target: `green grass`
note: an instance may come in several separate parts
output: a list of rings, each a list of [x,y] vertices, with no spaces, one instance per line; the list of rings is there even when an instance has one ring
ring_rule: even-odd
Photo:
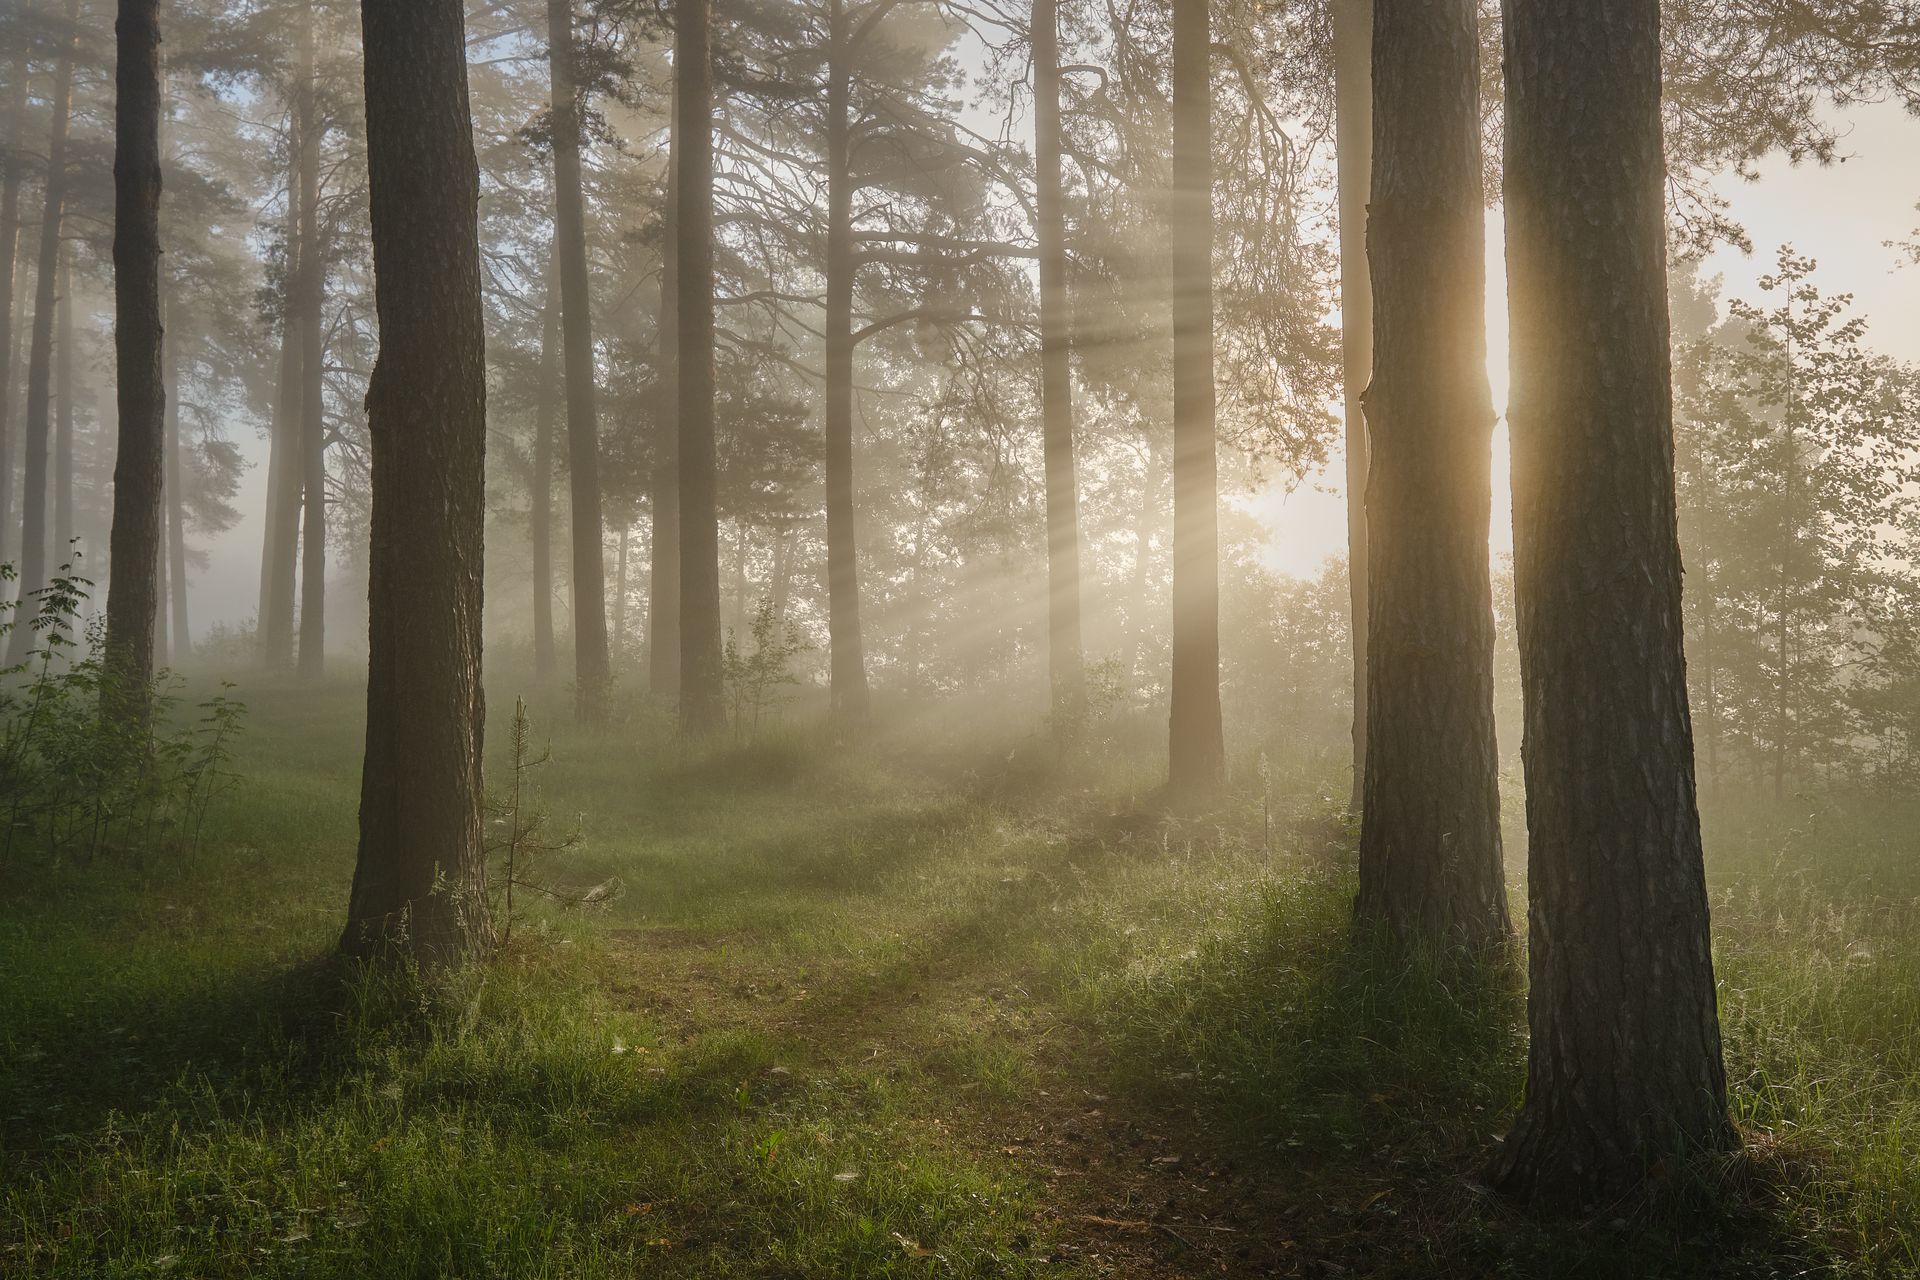
[[[1524,999],[1514,979],[1392,957],[1350,934],[1351,864],[1334,812],[1339,778],[1298,772],[1264,792],[1253,760],[1218,813],[1174,816],[1157,807],[1156,725],[1113,725],[1096,747],[1064,759],[1011,711],[964,725],[928,717],[849,746],[800,719],[758,743],[687,752],[643,706],[607,736],[581,736],[559,721],[563,692],[535,689],[536,728],[554,731],[556,760],[536,776],[554,827],[582,838],[548,865],[565,885],[621,884],[609,906],[530,910],[495,964],[433,981],[344,970],[325,960],[342,919],[353,850],[360,692],[347,685],[254,688],[243,790],[216,813],[203,851],[142,868],[8,866],[0,906],[0,1276],[1141,1276],[1247,1274],[1483,1275],[1920,1275],[1920,876],[1914,807],[1863,801],[1708,813],[1729,1076],[1758,1171],[1687,1205],[1623,1205],[1591,1222],[1532,1223],[1477,1188],[1475,1177],[1517,1104],[1524,1072]],[[514,689],[494,688],[495,743]]]

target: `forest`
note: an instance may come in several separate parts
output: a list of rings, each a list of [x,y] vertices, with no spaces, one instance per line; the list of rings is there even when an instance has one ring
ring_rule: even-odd
[[[1920,167],[1920,3],[1874,0],[0,0],[0,1277],[1121,1277],[1920,1277]]]

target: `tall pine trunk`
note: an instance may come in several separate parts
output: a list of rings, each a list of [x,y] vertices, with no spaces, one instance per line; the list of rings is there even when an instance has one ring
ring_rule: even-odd
[[[1494,630],[1489,559],[1491,438],[1495,417],[1486,371],[1484,211],[1477,0],[1379,5],[1374,25],[1374,168],[1366,233],[1375,311],[1374,372],[1363,404],[1371,447],[1366,506],[1369,563],[1368,708],[1357,915],[1404,941],[1494,948],[1510,936],[1502,853],[1493,697]]]
[[[404,954],[431,964],[446,963],[489,944],[482,818],[482,578],[486,435],[484,333],[478,246],[478,177],[468,100],[462,0],[362,0],[370,211],[380,349],[367,394],[373,490],[369,567],[369,681],[358,856],[342,950],[356,955]]]
[[[657,697],[677,696],[680,683],[680,560],[678,354],[678,201],[679,132],[677,118],[670,122],[668,168],[662,216],[661,282],[657,318],[658,419],[651,479],[651,524],[648,637],[649,690]]]
[[[320,224],[319,198],[323,130],[317,97],[314,20],[310,12],[303,20],[300,36],[298,101],[300,150],[299,165],[299,216],[302,251],[297,293],[302,347],[300,393],[300,483],[304,521],[301,533],[298,670],[303,679],[317,679],[323,672],[325,635],[326,496],[323,311],[327,252]]]
[[[1577,1206],[1608,1202],[1643,1179],[1654,1163],[1732,1145],[1717,1017],[1686,681],[1673,467],[1658,0],[1506,0],[1507,106],[1505,190],[1511,343],[1516,595],[1525,713],[1530,905],[1530,1050],[1525,1102],[1494,1171],[1503,1187],[1530,1201]]]
[[[4,157],[0,157],[0,563],[13,563],[16,515],[13,503],[13,477],[15,466],[12,372],[16,337],[15,323],[20,222],[20,191],[24,175],[23,121],[29,66],[24,50],[13,58],[7,92],[7,128]]]
[[[179,337],[175,335],[165,338],[164,385],[168,388],[167,409],[165,481],[167,534],[166,576],[171,612],[171,656],[175,664],[191,656],[188,586],[180,413],[181,385],[180,381]]]
[[[271,670],[286,671],[293,667],[296,582],[302,484],[301,437],[303,382],[302,314],[295,294],[305,272],[298,203],[300,141],[297,110],[293,122],[290,152],[280,359],[271,434],[258,624],[264,664]]]
[[[698,736],[725,729],[725,710],[721,636],[714,402],[713,174],[710,0],[678,0],[675,54],[675,107],[679,167],[676,196],[679,494],[681,569],[680,627],[681,647],[680,714],[682,732]]]
[[[1042,416],[1047,528],[1049,599],[1049,666],[1051,701],[1056,731],[1064,731],[1084,718],[1086,698],[1082,645],[1078,523],[1071,386],[1072,311],[1068,288],[1061,166],[1060,76],[1056,0],[1034,0],[1031,11],[1035,108],[1036,207],[1040,257],[1038,275],[1042,360]]]
[[[104,702],[107,713],[143,724],[149,715],[158,596],[166,431],[166,393],[162,377],[159,208],[161,194],[158,0],[119,0],[116,28],[115,201],[113,252],[115,288],[115,342],[118,426],[110,549],[112,573],[107,603]]]
[[[554,578],[552,560],[553,435],[558,386],[560,301],[557,251],[550,255],[542,323],[541,348],[529,514],[531,543],[533,643],[536,673],[542,676],[551,675],[557,665],[553,615]]]
[[[51,119],[27,376],[23,485],[21,512],[20,614],[22,622],[37,609],[34,593],[45,588],[57,559],[50,563],[47,520],[55,311],[57,307],[67,173],[66,161],[75,55],[78,43],[78,0],[68,0],[65,18],[72,31],[56,65],[51,103]],[[23,662],[33,647],[35,634],[30,626],[16,625],[10,635],[7,665]]]
[[[1367,255],[1367,214],[1373,164],[1373,81],[1372,76],[1374,0],[1335,0],[1332,12],[1336,118],[1337,195],[1340,231],[1340,284],[1345,460],[1344,478],[1347,497],[1350,634],[1353,668],[1353,769],[1350,810],[1362,806],[1367,752],[1369,554],[1366,509],[1369,439],[1362,398],[1373,370],[1373,302]]]
[[[1225,758],[1219,681],[1217,476],[1212,297],[1211,119],[1210,38],[1207,0],[1173,0],[1173,189],[1171,195],[1174,455],[1174,531],[1169,756],[1169,786],[1176,794],[1197,795],[1225,782]]]
[[[606,611],[604,547],[590,291],[587,269],[580,151],[581,141],[580,97],[574,77],[571,0],[548,0],[552,127],[555,174],[555,245],[560,261],[561,300],[570,471],[576,718],[584,723],[601,723],[605,717],[611,673]]]
[[[58,272],[57,334],[55,344],[55,369],[53,463],[53,520],[52,565],[56,567],[74,562],[77,552],[73,542],[76,536],[74,484],[75,378],[75,329],[73,316],[71,256],[63,244]]]
[[[833,718],[844,726],[866,721],[870,707],[861,630],[856,538],[853,423],[853,355],[852,312],[855,265],[852,238],[851,104],[852,42],[844,0],[829,0],[830,18],[827,119],[828,209],[825,326],[825,491],[829,601],[830,701]]]

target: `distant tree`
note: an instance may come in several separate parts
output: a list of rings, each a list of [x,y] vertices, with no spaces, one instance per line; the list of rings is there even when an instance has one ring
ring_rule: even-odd
[[[1529,855],[1529,1064],[1524,1104],[1493,1170],[1499,1185],[1531,1202],[1580,1206],[1607,1202],[1641,1182],[1655,1162],[1732,1146],[1708,925],[1683,645],[1680,554],[1676,537],[1657,0],[1506,0],[1507,90],[1505,189],[1510,314],[1516,594],[1524,694]]]
[[[68,174],[67,159],[75,57],[79,44],[79,0],[69,0],[65,12],[65,31],[54,73],[49,136],[27,376],[19,599],[27,601],[48,584],[49,575],[68,548],[48,548],[47,506],[49,496],[54,327]],[[31,627],[14,627],[10,637],[7,666],[25,661],[35,639]]]
[[[0,159],[0,562],[11,563],[16,519],[12,503],[13,487],[12,353],[15,346],[16,277],[20,240],[20,194],[27,168],[24,116],[30,68],[25,33],[18,30],[19,15],[16,11],[11,24],[0,26],[0,31],[14,44],[15,52],[7,71],[4,157]]]
[[[342,950],[361,956],[404,954],[435,964],[449,962],[490,943],[482,830],[482,546],[485,509],[486,379],[478,233],[479,180],[469,111],[462,0],[362,0],[373,256],[381,346],[367,397],[375,485],[370,565],[368,721],[360,813],[360,845]]]
[[[1491,439],[1495,416],[1486,373],[1484,235],[1477,0],[1439,0],[1433,3],[1378,5],[1374,21],[1374,168],[1366,227],[1374,322],[1374,372],[1363,403],[1370,445],[1366,492],[1368,579],[1368,710],[1357,915],[1403,939],[1495,947],[1510,935],[1500,827],[1493,684],[1494,628],[1488,555]]]
[[[658,309],[656,318],[659,421],[654,432],[655,454],[649,475],[652,522],[648,636],[649,689],[658,697],[679,695],[681,662],[680,623],[681,574],[679,485],[678,290],[677,175],[680,163],[678,123],[669,119],[668,176],[662,210],[661,265]]]
[[[1170,201],[1172,264],[1174,465],[1173,642],[1170,693],[1169,782],[1175,793],[1197,794],[1225,781],[1225,756],[1219,684],[1219,591],[1216,432],[1214,383],[1211,42],[1207,0],[1174,0],[1172,53],[1173,183]]]
[[[581,171],[582,93],[574,68],[573,6],[571,0],[547,0],[548,42],[550,63],[555,207],[554,237],[559,267],[568,433],[568,458],[571,499],[576,719],[596,724],[605,718],[611,670],[605,599],[604,531],[599,474],[599,440],[593,336]]]
[[[708,0],[677,0],[675,35],[675,294],[679,540],[680,718],[683,733],[703,737],[726,727],[726,698],[720,606],[715,424],[712,85],[711,9]]]
[[[1332,53],[1335,105],[1344,435],[1348,531],[1348,574],[1353,655],[1353,776],[1350,810],[1362,806],[1367,755],[1367,670],[1369,556],[1364,498],[1368,472],[1368,430],[1361,401],[1373,370],[1373,302],[1367,255],[1367,213],[1373,166],[1373,95],[1372,62],[1374,0],[1332,0]]]
[[[162,508],[166,446],[166,390],[162,379],[161,250],[159,224],[161,185],[158,0],[119,0],[117,23],[114,266],[118,444],[114,476],[110,553],[113,571],[107,603],[105,711],[115,717],[143,724],[149,716],[162,535]]]

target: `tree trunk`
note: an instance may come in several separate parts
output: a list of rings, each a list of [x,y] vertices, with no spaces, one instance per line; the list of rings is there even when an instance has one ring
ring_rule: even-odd
[[[182,485],[182,448],[180,424],[179,338],[166,338],[164,385],[171,390],[167,400],[166,456],[167,576],[171,608],[171,660],[177,663],[191,657],[184,496]]]
[[[616,586],[612,603],[611,648],[615,660],[624,661],[627,633],[627,605],[630,529],[623,521],[617,531]]]
[[[867,720],[870,704],[861,631],[856,539],[853,426],[853,362],[852,309],[855,267],[852,240],[852,198],[854,181],[850,165],[851,38],[844,0],[830,0],[830,37],[827,121],[828,205],[825,331],[825,485],[829,610],[830,703],[833,718],[842,725],[857,725]]]
[[[1530,905],[1530,1051],[1525,1103],[1493,1172],[1505,1189],[1533,1202],[1577,1206],[1608,1202],[1643,1179],[1656,1162],[1732,1145],[1717,1017],[1685,673],[1673,466],[1657,0],[1507,0],[1505,29],[1508,103],[1505,190],[1513,385],[1511,405],[1517,608],[1525,710]]]
[[[1071,395],[1072,310],[1069,295],[1061,171],[1060,75],[1056,0],[1034,0],[1031,11],[1035,106],[1036,205],[1040,257],[1038,277],[1042,359],[1042,415],[1047,524],[1049,600],[1049,665],[1051,700],[1056,732],[1065,732],[1084,718],[1086,695],[1082,646],[1076,478]]]
[[[1363,407],[1371,446],[1365,505],[1369,556],[1367,727],[1357,915],[1404,941],[1492,949],[1510,937],[1500,824],[1493,674],[1494,629],[1489,555],[1491,438],[1495,418],[1486,369],[1484,218],[1477,0],[1436,0],[1418,5],[1381,4],[1374,24],[1374,164],[1366,238],[1374,299],[1375,361]]]
[[[298,103],[300,151],[299,162],[299,217],[303,250],[297,291],[302,347],[301,371],[300,454],[304,520],[300,561],[301,575],[298,669],[302,679],[318,679],[324,668],[326,545],[326,429],[323,397],[325,336],[323,314],[327,251],[320,223],[319,199],[323,127],[317,101],[313,16],[309,10],[300,32]]]
[[[119,0],[116,28],[115,203],[113,254],[115,286],[115,343],[118,425],[110,551],[112,574],[107,604],[104,701],[107,713],[143,724],[149,715],[162,536],[163,469],[166,450],[166,393],[162,378],[159,209],[161,193],[158,0]]]
[[[553,616],[552,517],[553,428],[558,388],[558,361],[560,342],[559,260],[557,250],[550,257],[542,329],[540,365],[529,517],[530,521],[533,591],[533,641],[536,674],[548,677],[557,666]]]
[[[677,189],[678,385],[681,576],[681,728],[688,735],[703,736],[725,729],[724,676],[722,662],[716,477],[712,188],[713,178],[710,0],[678,0],[675,57],[675,89],[679,168]]]
[[[1367,256],[1367,217],[1373,165],[1373,92],[1372,65],[1374,0],[1335,0],[1332,13],[1335,90],[1345,457],[1349,555],[1350,640],[1353,659],[1353,769],[1350,809],[1359,810],[1364,800],[1368,717],[1369,555],[1365,501],[1368,478],[1369,438],[1362,398],[1373,370],[1373,301]]]
[[[21,555],[19,583],[19,621],[23,624],[38,610],[34,593],[45,588],[50,578],[47,517],[54,331],[66,185],[66,160],[75,55],[78,43],[78,0],[68,0],[65,19],[73,31],[56,65],[51,104],[51,120],[26,390]],[[15,665],[27,659],[36,637],[30,625],[16,625],[11,633],[6,664]]]
[[[71,256],[63,244],[58,271],[58,307],[56,320],[53,467],[53,525],[52,566],[57,567],[73,563],[78,553],[75,544],[74,471],[75,388],[74,369],[75,330],[73,321]]]
[[[555,250],[559,256],[571,498],[576,718],[586,724],[604,723],[611,673],[605,593],[605,574],[590,287],[587,269],[580,150],[580,96],[574,79],[571,0],[547,0],[555,177]]]
[[[1196,795],[1225,782],[1225,759],[1219,679],[1217,477],[1212,296],[1211,121],[1210,42],[1207,0],[1173,0],[1173,73],[1174,152],[1171,203],[1174,412],[1174,530],[1169,781],[1175,794]]]
[[[301,146],[296,113],[288,174],[289,199],[287,216],[280,363],[272,426],[258,624],[264,664],[272,671],[287,671],[293,667],[294,613],[302,482],[301,443],[303,338],[296,288],[304,273],[297,192],[299,183],[298,162]]]
[[[14,529],[17,516],[13,505],[14,437],[12,410],[13,353],[16,346],[15,318],[17,289],[16,284],[20,226],[19,199],[24,170],[23,121],[29,66],[24,50],[14,57],[7,94],[7,131],[4,158],[0,160],[0,563],[14,563]]]
[[[367,393],[373,489],[369,569],[369,685],[358,856],[342,950],[360,956],[402,953],[432,964],[446,963],[490,943],[482,830],[482,576],[486,439],[484,330],[478,250],[478,176],[468,101],[462,0],[362,0],[367,156],[380,351]]]
[[[648,642],[649,688],[656,697],[677,696],[680,684],[680,559],[678,355],[678,203],[679,132],[677,117],[670,126],[668,170],[662,215],[661,286],[657,319],[658,423],[651,481],[651,521]]]

